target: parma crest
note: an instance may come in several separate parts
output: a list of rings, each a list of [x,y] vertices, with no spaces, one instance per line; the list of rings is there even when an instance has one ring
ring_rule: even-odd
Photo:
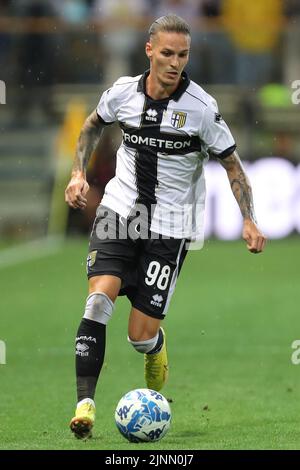
[[[176,128],[180,128],[184,126],[186,122],[187,114],[187,113],[179,111],[173,111],[171,118],[171,122],[172,126]]]

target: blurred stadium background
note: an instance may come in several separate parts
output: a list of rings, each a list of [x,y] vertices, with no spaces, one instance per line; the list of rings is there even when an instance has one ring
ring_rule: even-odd
[[[291,364],[291,344],[298,336],[300,233],[300,91],[300,2],[296,0],[24,0],[0,0],[0,81],[6,85],[6,96],[0,100],[0,339],[6,344],[6,362],[1,346],[0,369],[1,424],[5,437],[0,443],[1,448],[82,448],[82,444],[74,443],[65,426],[72,413],[75,400],[72,343],[86,294],[85,271],[88,233],[105,184],[114,175],[115,151],[120,141],[120,131],[115,125],[107,130],[91,161],[87,175],[90,183],[89,204],[85,212],[70,211],[64,203],[64,189],[69,177],[77,137],[85,117],[95,108],[102,91],[120,76],[141,74],[148,66],[144,50],[148,27],[155,17],[172,12],[184,17],[192,25],[192,51],[188,71],[191,77],[216,98],[221,112],[231,128],[252,182],[259,224],[270,240],[266,254],[252,258],[240,243],[241,219],[223,169],[213,160],[207,166],[206,244],[202,252],[189,255],[167,322],[175,371],[169,389],[179,407],[173,436],[163,441],[164,448],[300,448],[300,436],[294,415],[300,390],[297,367]],[[112,429],[113,406],[127,389],[141,386],[142,365],[126,345],[126,315],[118,315],[111,325],[111,344],[108,349],[109,362],[103,382],[103,408],[110,411],[102,418],[108,432],[107,441],[99,424],[100,437],[88,448],[125,448]],[[180,374],[192,376],[183,401]],[[25,412],[33,397],[35,401],[31,411],[32,427]],[[128,310],[128,304],[122,298],[117,311]],[[184,330],[181,315],[184,310],[188,324]],[[121,351],[124,363],[117,363]],[[62,393],[67,403],[58,400]]]

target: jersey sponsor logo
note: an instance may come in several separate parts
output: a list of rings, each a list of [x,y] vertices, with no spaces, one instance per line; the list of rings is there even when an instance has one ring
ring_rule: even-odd
[[[185,125],[187,116],[187,113],[179,111],[173,111],[171,118],[171,123],[173,127],[177,128],[181,128]]]
[[[146,113],[145,119],[149,121],[157,122],[157,116],[158,114],[156,110],[151,108],[147,110]]]
[[[163,151],[171,150],[190,149],[192,142],[190,138],[181,141],[160,139],[152,137],[142,136],[143,135],[130,134],[124,131],[123,132],[123,137],[124,143],[147,146],[148,147],[153,147],[161,149]]]

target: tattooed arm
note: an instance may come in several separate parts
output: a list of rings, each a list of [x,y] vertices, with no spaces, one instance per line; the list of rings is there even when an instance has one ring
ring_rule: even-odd
[[[258,229],[254,209],[253,199],[251,186],[248,178],[244,170],[237,152],[235,152],[227,157],[219,161],[225,169],[227,173],[232,191],[238,204],[244,220],[243,231],[243,237],[247,244],[248,250],[253,253],[259,253],[263,251],[265,245],[266,239],[262,232]]]
[[[86,195],[89,189],[89,186],[86,180],[86,171],[89,160],[100,139],[104,125],[103,127],[100,122],[95,109],[86,120],[82,128],[77,144],[76,152],[70,181],[65,191],[65,201],[73,208],[78,208],[85,209],[87,202]]]

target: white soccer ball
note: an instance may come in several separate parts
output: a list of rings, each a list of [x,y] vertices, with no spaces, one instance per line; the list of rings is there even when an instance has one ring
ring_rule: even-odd
[[[170,427],[171,421],[171,412],[169,404],[166,398],[161,394],[153,390],[146,389],[136,389],[125,394],[120,400],[115,411],[115,422],[121,434],[130,442],[157,441],[165,436]]]

